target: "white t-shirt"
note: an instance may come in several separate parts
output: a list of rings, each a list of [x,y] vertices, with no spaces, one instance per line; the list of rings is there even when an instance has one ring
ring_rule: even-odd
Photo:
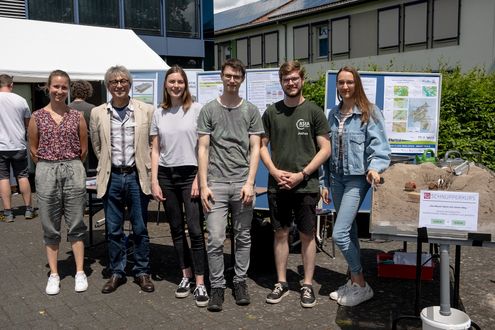
[[[6,151],[25,150],[27,146],[26,137],[25,118],[31,118],[31,112],[25,99],[15,93],[7,92],[0,92],[0,151]]]
[[[153,118],[150,130],[150,136],[158,135],[160,144],[160,153],[159,166],[167,167],[188,166],[197,166],[197,119],[201,110],[201,104],[194,102],[186,113],[184,112],[182,106],[178,107],[173,107],[167,110],[160,108],[156,109]]]

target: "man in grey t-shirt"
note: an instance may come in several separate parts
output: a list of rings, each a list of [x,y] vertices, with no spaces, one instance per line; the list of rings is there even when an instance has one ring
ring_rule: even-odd
[[[261,135],[264,131],[259,112],[255,106],[239,96],[239,89],[245,77],[245,68],[241,61],[232,58],[223,64],[221,74],[223,85],[223,92],[221,96],[205,105],[198,119],[198,170],[201,194],[201,201],[205,212],[208,233],[207,252],[210,275],[211,291],[208,311],[222,311],[225,287],[223,245],[226,237],[227,215],[230,210],[232,217],[232,224],[235,240],[235,257],[234,296],[238,305],[248,305],[250,301],[246,283],[247,271],[249,267],[251,242],[250,231],[253,213],[253,203],[255,194],[254,182],[258,166]]]
[[[11,207],[10,169],[12,168],[14,176],[18,178],[19,188],[26,206],[25,219],[31,219],[35,216],[35,212],[31,205],[31,189],[29,181],[26,134],[26,130],[31,114],[29,108],[25,99],[16,94],[12,93],[13,87],[13,78],[5,74],[1,74],[0,77],[0,195],[4,209],[4,217],[6,222],[14,222],[14,217]]]

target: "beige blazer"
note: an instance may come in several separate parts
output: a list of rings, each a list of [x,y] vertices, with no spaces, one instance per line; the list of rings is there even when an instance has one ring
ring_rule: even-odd
[[[96,184],[97,190],[97,197],[100,198],[104,196],[106,192],[111,172],[112,161],[111,160],[111,143],[110,136],[111,130],[110,126],[111,118],[111,111],[107,109],[107,102],[101,105],[92,109],[90,119],[90,135],[93,148],[98,160]],[[141,188],[144,194],[151,195],[150,184],[151,161],[150,156],[151,151],[150,140],[150,127],[154,110],[153,106],[131,98],[130,103],[134,109],[135,127],[135,161]]]

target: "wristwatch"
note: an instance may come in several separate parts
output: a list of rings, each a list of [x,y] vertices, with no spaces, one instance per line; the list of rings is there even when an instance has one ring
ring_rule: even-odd
[[[310,175],[304,171],[304,168],[301,172],[303,175],[303,181],[308,181],[310,179]]]

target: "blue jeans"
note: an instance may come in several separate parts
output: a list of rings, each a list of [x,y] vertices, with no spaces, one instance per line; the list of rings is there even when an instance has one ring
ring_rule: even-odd
[[[357,224],[355,219],[359,209],[370,186],[364,175],[346,175],[330,172],[331,179],[330,186],[332,195],[332,199],[336,208],[337,216],[333,232],[333,239],[347,261],[351,274],[356,275],[362,273],[362,267],[360,257],[360,249]]]
[[[132,225],[134,248],[134,262],[133,275],[138,276],[146,274],[150,274],[150,251],[149,238],[146,223],[148,215],[147,211],[149,200],[148,196],[143,193],[140,187],[138,175],[136,171],[129,173],[120,173],[112,172],[106,194],[102,197],[106,223],[110,273],[125,277],[125,270],[127,259],[125,237],[123,229],[124,221],[124,210],[127,206],[127,213]]]
[[[251,238],[250,232],[253,215],[253,208],[254,202],[247,206],[243,205],[240,194],[244,182],[237,183],[210,183],[209,186],[214,196],[214,203],[209,213],[205,213],[208,233],[207,252],[210,275],[209,277],[212,288],[225,288],[226,285],[224,275],[224,259],[223,252],[226,235],[227,220],[229,211],[231,212],[235,251],[235,274],[233,280],[234,283],[242,282],[246,280],[250,259]]]

